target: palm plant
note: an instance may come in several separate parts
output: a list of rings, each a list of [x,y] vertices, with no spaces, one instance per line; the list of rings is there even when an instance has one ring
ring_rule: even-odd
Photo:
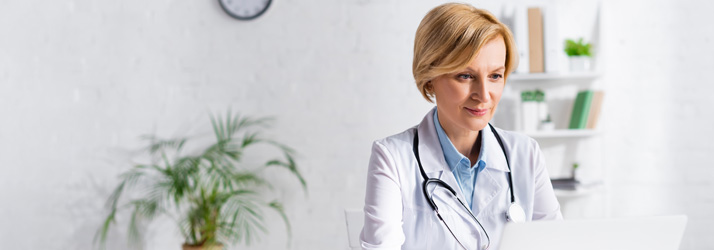
[[[260,173],[266,169],[275,167],[287,170],[298,179],[304,191],[306,191],[306,182],[298,170],[293,157],[294,151],[283,144],[262,137],[259,130],[270,124],[270,118],[254,119],[233,114],[229,111],[224,118],[211,116],[211,121],[216,141],[203,148],[197,154],[185,155],[181,152],[189,138],[161,140],[153,136],[146,137],[149,141],[148,153],[155,159],[153,164],[138,164],[120,176],[122,180],[110,196],[107,203],[110,211],[94,240],[104,249],[108,231],[116,218],[118,211],[126,209],[131,211],[128,233],[129,243],[136,247],[142,242],[140,227],[143,223],[164,215],[174,220],[185,239],[184,247],[200,246],[208,248],[219,247],[224,243],[250,243],[255,240],[260,232],[267,233],[263,217],[263,208],[269,208],[277,212],[283,219],[290,237],[290,224],[281,204],[278,200],[266,201],[260,191],[270,190],[271,186]],[[278,149],[283,156],[271,159],[260,165],[251,167],[241,163],[246,148],[261,144],[266,144]],[[130,195],[127,202],[121,203],[121,195]],[[134,190],[133,197],[127,192]]]

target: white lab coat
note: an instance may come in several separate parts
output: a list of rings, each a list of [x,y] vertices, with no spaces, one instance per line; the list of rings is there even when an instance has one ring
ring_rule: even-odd
[[[437,217],[424,196],[422,189],[423,178],[412,150],[414,133],[418,128],[419,136],[418,150],[425,173],[431,178],[438,178],[450,185],[461,200],[466,201],[444,157],[433,122],[433,108],[419,125],[403,132],[374,142],[369,165],[364,213],[365,221],[360,237],[362,249],[462,249],[448,230]],[[555,197],[542,154],[536,141],[524,135],[496,128],[502,139],[510,161],[516,202],[525,209],[526,221],[562,219],[559,204]],[[503,227],[506,222],[505,212],[510,204],[510,195],[507,175],[508,169],[504,155],[492,131],[487,128],[482,130],[483,145],[488,149],[482,159],[487,162],[486,167],[478,174],[473,196],[474,214],[486,230],[492,242],[489,249],[498,249]],[[483,231],[462,206],[445,189],[432,184],[428,189],[445,221],[462,244],[469,249],[484,249],[487,239]]]

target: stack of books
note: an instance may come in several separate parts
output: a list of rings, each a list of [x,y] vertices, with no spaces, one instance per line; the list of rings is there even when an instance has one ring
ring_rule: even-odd
[[[600,91],[585,90],[578,93],[574,103],[569,126],[570,129],[595,129],[600,113],[604,95],[604,92]]]
[[[551,179],[551,182],[554,189],[567,190],[575,190],[579,188],[581,184],[580,181],[576,180],[577,179],[570,177],[572,178]]]

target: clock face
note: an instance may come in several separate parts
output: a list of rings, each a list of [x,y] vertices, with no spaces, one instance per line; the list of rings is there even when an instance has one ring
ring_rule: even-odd
[[[242,20],[250,20],[255,18],[263,14],[267,10],[271,3],[271,0],[219,0],[221,7],[231,16],[237,19]]]

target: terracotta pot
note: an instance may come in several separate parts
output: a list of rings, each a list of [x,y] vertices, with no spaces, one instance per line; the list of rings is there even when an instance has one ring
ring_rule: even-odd
[[[222,244],[218,244],[210,246],[193,246],[185,244],[183,244],[183,250],[221,250],[223,249],[223,245]]]

